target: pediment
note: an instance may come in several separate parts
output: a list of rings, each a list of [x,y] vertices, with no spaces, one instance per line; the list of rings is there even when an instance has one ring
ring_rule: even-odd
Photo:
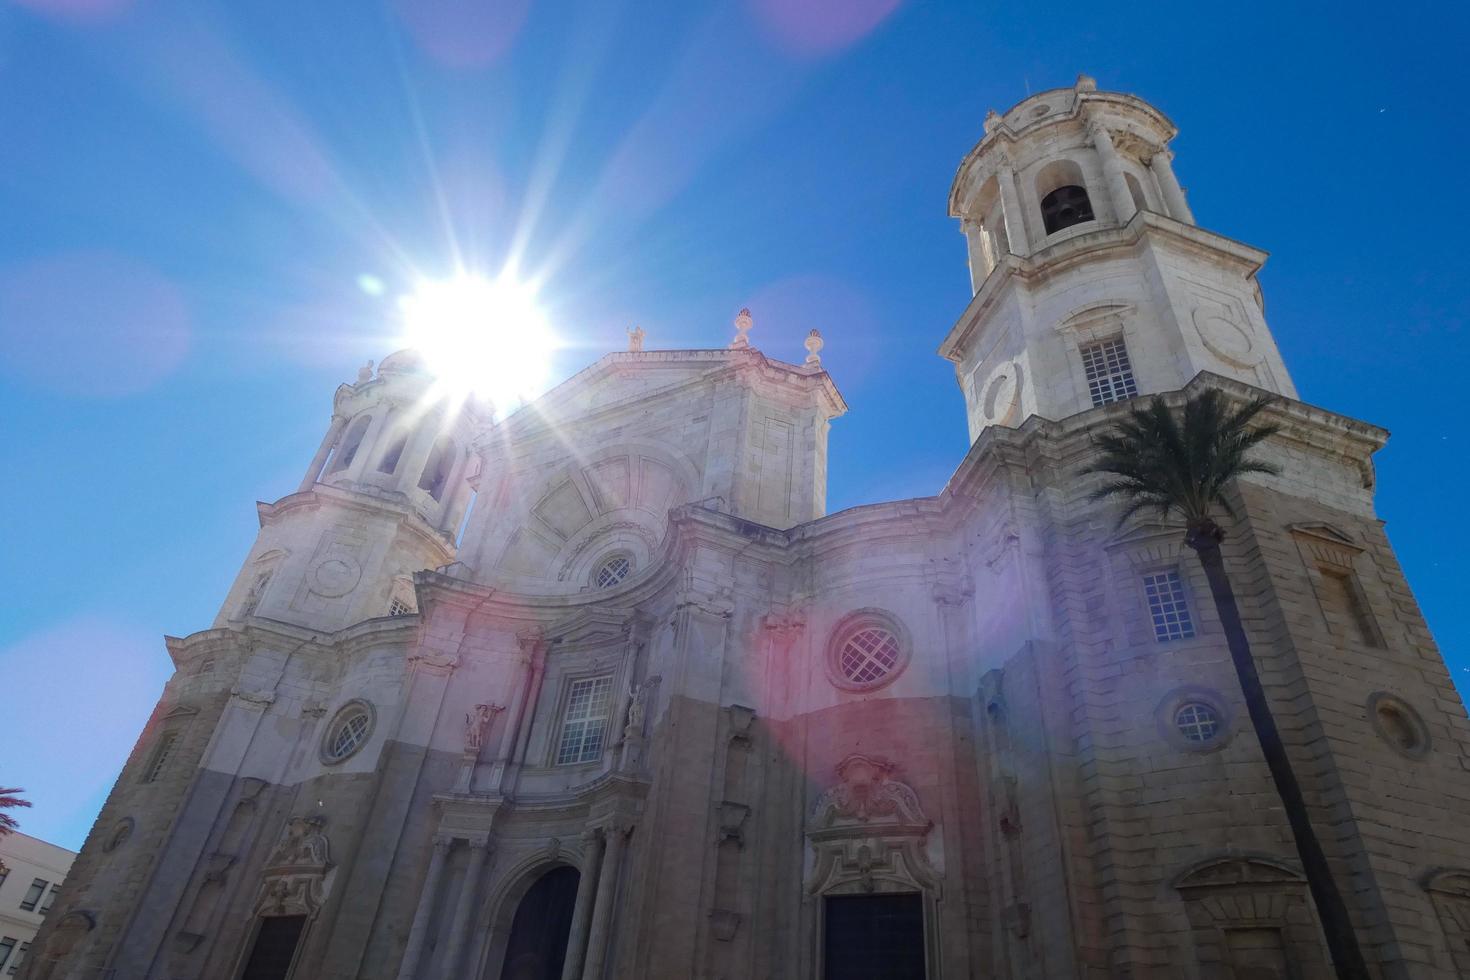
[[[1355,556],[1362,552],[1363,548],[1341,529],[1326,523],[1292,524],[1289,529],[1301,548],[1317,561],[1351,570]]]
[[[1314,538],[1328,543],[1358,551],[1362,550],[1361,546],[1346,532],[1330,524],[1324,523],[1302,523],[1290,525],[1289,530],[1296,535]]]
[[[1182,526],[1155,521],[1130,526],[1119,531],[1104,546],[1107,551],[1124,553],[1133,564],[1141,567],[1177,562],[1183,552],[1186,529]]]
[[[1245,855],[1232,855],[1211,858],[1193,865],[1174,880],[1173,886],[1180,890],[1243,886],[1302,884],[1306,881],[1301,873],[1286,863],[1267,856]]]
[[[632,614],[628,609],[596,608],[581,611],[557,624],[547,632],[547,639],[564,647],[580,648],[602,646],[624,641],[627,637],[632,621]]]
[[[1470,869],[1454,868],[1438,868],[1427,873],[1421,883],[1424,890],[1470,899]]]
[[[171,721],[177,719],[186,719],[198,714],[199,708],[184,704],[179,704],[163,715],[161,720],[165,722]]]

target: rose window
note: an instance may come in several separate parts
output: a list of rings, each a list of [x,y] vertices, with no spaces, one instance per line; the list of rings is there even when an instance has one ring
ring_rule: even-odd
[[[854,684],[866,686],[882,680],[894,670],[900,660],[900,648],[897,638],[889,630],[876,626],[869,626],[858,630],[845,640],[840,649],[838,660],[838,666],[843,676]]]

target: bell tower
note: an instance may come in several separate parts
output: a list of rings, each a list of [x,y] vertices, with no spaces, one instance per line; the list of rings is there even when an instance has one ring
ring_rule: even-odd
[[[1004,113],[989,112],[982,139],[962,161],[949,195],[949,214],[959,219],[968,244],[973,300],[939,349],[953,363],[966,400],[971,440],[990,424],[1016,425],[1032,414],[1057,419],[1135,395],[1178,389],[1205,370],[1293,398],[1296,393],[1266,323],[1258,274],[1267,253],[1198,227],[1175,173],[1168,145],[1177,129],[1159,110],[1131,95],[1098,91],[1094,80],[1083,74],[1072,88],[1036,93]]]
[[[359,371],[357,382],[338,387],[331,423],[296,492],[273,503],[257,503],[261,531],[217,618],[217,628],[258,616],[315,630],[333,631],[366,619],[417,611],[411,579],[413,572],[454,562],[456,534],[470,504],[474,459],[469,447],[488,413],[473,400],[454,405],[435,395],[432,378],[417,353],[405,349],[387,357],[374,373],[371,362]]]

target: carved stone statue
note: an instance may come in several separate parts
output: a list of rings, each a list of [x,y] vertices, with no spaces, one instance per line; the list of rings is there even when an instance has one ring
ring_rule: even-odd
[[[476,704],[472,713],[466,715],[464,737],[464,750],[466,754],[478,754],[482,747],[485,735],[496,713],[503,710],[502,706],[491,704]]]
[[[357,375],[357,383],[364,383],[371,380],[373,376],[374,360],[368,360],[365,365],[358,370]]]
[[[651,692],[661,681],[661,675],[654,675],[643,682],[630,687],[626,721],[624,732],[625,738],[638,738],[642,736],[646,715],[648,698]]]
[[[629,343],[628,348],[629,352],[642,352],[643,346],[645,335],[645,331],[640,327],[636,326],[628,331]]]

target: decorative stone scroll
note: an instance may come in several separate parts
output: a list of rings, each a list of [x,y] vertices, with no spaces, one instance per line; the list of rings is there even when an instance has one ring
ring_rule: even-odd
[[[323,906],[332,877],[328,838],[323,831],[326,821],[320,816],[298,817],[289,820],[276,847],[267,860],[260,892],[255,905],[255,914],[264,916],[299,915],[313,916]]]
[[[920,890],[938,897],[939,877],[926,852],[932,822],[925,814],[915,791],[907,784],[893,777],[897,767],[886,760],[854,753],[836,767],[838,782],[819,797],[809,817],[807,836],[817,856],[806,886],[810,894],[847,891]]]

